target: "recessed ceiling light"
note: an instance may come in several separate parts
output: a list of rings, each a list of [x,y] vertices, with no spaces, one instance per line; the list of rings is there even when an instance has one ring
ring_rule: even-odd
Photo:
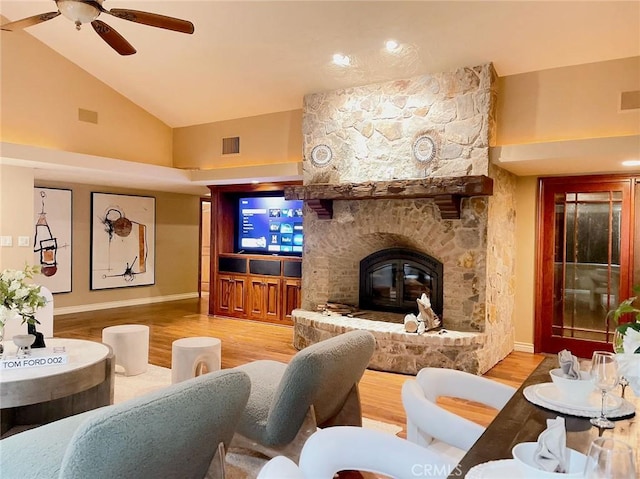
[[[628,161],[623,161],[622,164],[624,166],[631,166],[629,167],[636,166],[640,166],[640,160],[626,160]]]
[[[385,41],[385,47],[388,52],[394,52],[400,49],[400,44],[396,41],[392,39]]]
[[[350,60],[349,56],[338,53],[337,53],[333,55],[333,63],[340,66],[346,66],[350,65]]]

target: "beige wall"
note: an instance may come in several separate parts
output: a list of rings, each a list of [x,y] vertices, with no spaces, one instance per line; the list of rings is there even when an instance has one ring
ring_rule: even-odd
[[[54,182],[37,182],[36,186],[66,188],[73,189],[73,215],[72,292],[55,295],[55,308],[89,304],[131,300],[159,296],[165,296],[198,292],[199,230],[200,201],[198,196],[176,194]],[[155,284],[150,286],[132,287],[93,291],[89,290],[90,262],[91,192],[121,193],[135,195],[154,196],[156,200],[156,231]],[[33,206],[29,215],[30,234],[33,229]],[[29,191],[33,197],[33,186]],[[28,258],[32,263],[32,254]]]
[[[559,68],[499,78],[497,121],[497,144],[502,145],[631,135],[640,133],[640,110],[620,111],[620,97],[622,92],[640,90],[640,56],[625,59]]]
[[[15,269],[22,269],[27,263],[32,264],[33,254],[31,244],[34,229],[33,216],[33,181],[34,175],[32,169],[5,165],[0,164],[0,236],[10,236],[12,240],[12,247],[0,247],[0,270],[8,268]],[[18,247],[18,236],[28,236],[30,241],[29,247]]]
[[[172,132],[168,126],[25,32],[3,33],[0,44],[1,120],[0,141],[24,144],[118,159],[165,166],[172,166]],[[93,111],[98,113],[98,124],[78,121],[78,108]]]
[[[640,90],[640,57],[548,70],[499,78],[497,118],[497,145],[521,144],[572,139],[611,137],[640,134],[640,110],[630,111],[619,111],[620,93],[626,91]],[[537,177],[518,177],[516,185],[516,242],[517,246],[515,307],[514,311],[515,339],[518,346],[532,347],[534,339],[535,273],[536,250],[535,246],[537,213]],[[561,151],[557,151],[558,156],[563,156]]]
[[[302,162],[302,110],[294,110],[251,117],[192,126],[174,129],[174,146],[173,159],[175,167],[209,169]],[[240,154],[222,155],[222,139],[228,137],[240,137]]]
[[[536,250],[537,182],[537,177],[517,177],[516,182],[516,228],[515,239],[516,243],[515,300],[514,311],[515,341],[517,345],[532,345],[534,336],[535,271]]]

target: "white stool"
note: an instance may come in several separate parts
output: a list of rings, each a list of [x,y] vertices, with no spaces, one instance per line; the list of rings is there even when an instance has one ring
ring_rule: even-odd
[[[102,342],[112,347],[115,358],[115,362],[117,366],[121,366],[125,371],[125,376],[131,376],[140,374],[145,372],[148,364],[149,344],[149,327],[145,325],[128,324],[108,327],[103,329],[102,334]]]
[[[172,383],[177,383],[197,376],[203,373],[220,370],[221,366],[221,343],[220,339],[209,337],[190,337],[176,340],[172,343]]]

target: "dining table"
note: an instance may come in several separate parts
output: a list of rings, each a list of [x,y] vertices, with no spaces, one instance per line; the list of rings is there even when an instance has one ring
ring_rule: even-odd
[[[465,477],[471,469],[480,464],[508,459],[512,459],[512,450],[515,445],[524,442],[536,442],[539,436],[547,427],[547,420],[561,416],[565,419],[566,446],[586,455],[592,441],[600,436],[609,437],[623,441],[632,446],[635,454],[635,463],[640,466],[640,425],[635,411],[640,405],[640,398],[634,394],[630,387],[626,387],[622,404],[624,409],[619,417],[611,418],[615,423],[614,429],[600,429],[591,425],[589,416],[599,416],[599,410],[583,415],[576,415],[564,412],[550,404],[553,409],[541,406],[530,401],[532,389],[538,385],[551,382],[549,371],[558,367],[558,359],[556,355],[545,355],[544,359],[530,375],[488,426],[484,432],[450,473],[447,479],[460,479]],[[609,394],[623,395],[620,386]]]

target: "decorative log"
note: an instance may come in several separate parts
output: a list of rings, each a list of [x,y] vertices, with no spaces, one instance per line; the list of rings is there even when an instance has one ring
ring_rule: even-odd
[[[489,196],[493,194],[493,179],[483,175],[476,176],[448,177],[440,177],[357,183],[325,184],[314,184],[303,186],[289,186],[284,188],[285,199],[295,199],[304,200],[318,215],[322,219],[331,219],[333,213],[332,200],[399,199],[434,198],[444,219],[460,219],[460,202],[463,197],[480,196]]]
[[[406,332],[411,333],[416,333],[418,330],[419,325],[420,321],[418,319],[414,314],[410,313],[405,316],[404,321],[404,327]]]
[[[419,311],[418,318],[424,326],[426,331],[436,328],[440,326],[441,322],[431,307],[431,302],[429,297],[424,293],[420,297],[416,299]]]

